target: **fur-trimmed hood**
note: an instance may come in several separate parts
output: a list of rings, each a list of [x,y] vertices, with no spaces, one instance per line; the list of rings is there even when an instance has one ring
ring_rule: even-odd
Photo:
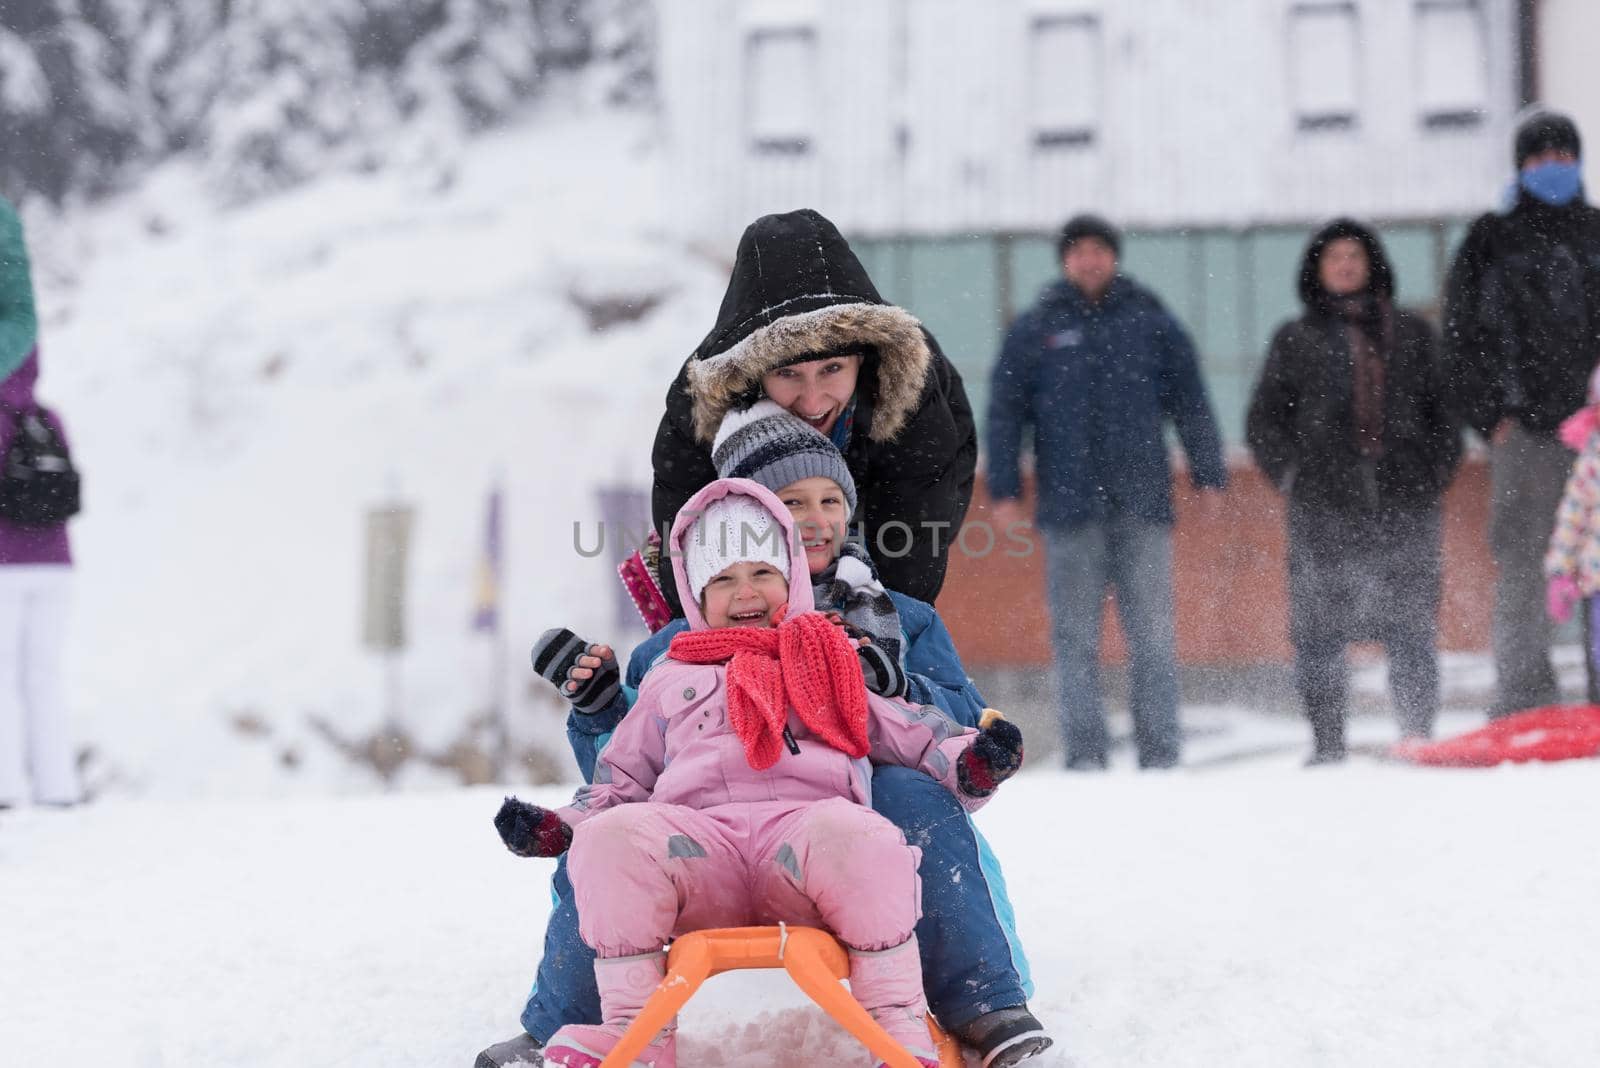
[[[859,388],[868,391],[872,416],[866,431],[871,441],[893,441],[919,406],[932,358],[927,336],[920,322],[903,309],[885,302],[839,230],[818,212],[802,210],[758,218],[743,234],[716,325],[691,356],[687,369],[696,438],[709,446],[724,415],[755,400],[763,375],[777,368],[807,359],[853,351],[866,351]]]

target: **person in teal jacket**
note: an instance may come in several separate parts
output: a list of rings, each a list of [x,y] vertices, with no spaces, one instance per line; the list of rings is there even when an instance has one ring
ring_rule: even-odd
[[[718,477],[748,478],[774,491],[794,516],[811,569],[816,608],[831,612],[851,635],[867,639],[859,652],[865,682],[874,692],[939,707],[954,722],[976,728],[986,702],[967,676],[947,630],[932,605],[884,588],[864,549],[844,537],[856,505],[854,481],[837,448],[821,433],[767,399],[725,416],[712,450]],[[941,1023],[992,1068],[1011,1066],[1045,1049],[1051,1041],[1025,1003],[1033,991],[1002,875],[988,845],[947,793],[925,774],[884,766],[872,774],[872,805],[920,848],[923,916],[916,928],[929,1004]],[[565,628],[548,632],[534,649],[534,667],[573,703],[567,733],[586,782],[592,777],[597,756],[626,712],[646,673],[688,623],[676,619],[633,650],[623,675],[610,648],[588,644]],[[556,900],[546,931],[545,953],[521,1018],[526,1034],[483,1051],[476,1068],[498,1068],[535,1049],[563,1024],[599,1019],[591,952],[579,936],[570,882],[562,865],[553,880]]]
[[[66,522],[25,522],[8,509],[0,518],[0,810],[32,800],[45,806],[71,806],[83,798],[67,717],[62,662],[67,632],[71,581],[71,554]],[[36,313],[28,259],[20,221],[11,203],[0,197],[0,461],[7,457],[25,426],[46,427],[64,447],[67,438],[55,413],[39,408],[33,394],[39,371]]]

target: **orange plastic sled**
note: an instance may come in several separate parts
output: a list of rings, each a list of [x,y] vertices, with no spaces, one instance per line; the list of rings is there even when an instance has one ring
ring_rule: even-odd
[[[783,967],[806,994],[891,1068],[920,1068],[913,1056],[892,1039],[838,980],[849,978],[849,961],[845,949],[830,933],[816,928],[781,926],[711,929],[690,933],[675,940],[668,953],[667,974],[612,1052],[602,1061],[602,1068],[628,1068],[654,1035],[672,1019],[706,979],[729,970]],[[942,1068],[962,1068],[963,1058],[958,1045],[939,1028],[930,1014],[929,1027]]]

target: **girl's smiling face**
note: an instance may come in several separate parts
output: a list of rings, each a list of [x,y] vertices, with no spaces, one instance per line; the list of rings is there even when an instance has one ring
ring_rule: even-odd
[[[778,610],[788,602],[788,584],[785,575],[770,563],[741,561],[730,566],[711,578],[702,593],[701,611],[709,627],[772,627]]]
[[[845,539],[849,520],[848,505],[844,492],[833,480],[818,475],[798,480],[780,489],[776,494],[793,516],[797,540],[804,548],[809,574],[819,575],[836,559]]]

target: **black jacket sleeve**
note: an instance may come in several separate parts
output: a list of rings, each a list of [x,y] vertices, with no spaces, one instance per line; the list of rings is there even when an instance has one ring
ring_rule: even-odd
[[[1445,400],[1455,416],[1487,438],[1505,413],[1501,360],[1496,333],[1488,328],[1505,310],[1486,308],[1486,275],[1490,267],[1491,239],[1496,217],[1486,215],[1477,220],[1466,235],[1448,273],[1444,296],[1444,324],[1440,363]]]
[[[1438,344],[1434,329],[1420,317],[1408,316],[1417,352],[1416,365],[1423,377],[1417,402],[1424,447],[1434,482],[1434,489],[1441,492],[1448,486],[1459,463],[1462,451],[1462,430],[1446,401],[1443,371],[1437,354]]]
[[[1040,342],[1033,314],[1024,312],[1009,329],[991,374],[986,439],[986,488],[991,500],[1015,500],[1022,496],[1021,459],[1025,433],[1035,420],[1032,363],[1037,358]]]
[[[1298,418],[1299,390],[1294,368],[1295,324],[1281,326],[1274,337],[1247,410],[1246,439],[1257,464],[1280,491],[1284,491],[1299,459],[1297,422]]]
[[[696,440],[693,431],[692,403],[687,392],[687,362],[667,393],[665,410],[661,419],[652,451],[653,482],[652,489],[652,523],[664,540],[677,514],[693,495],[716,478],[709,448]],[[675,583],[669,569],[664,567],[665,574],[659,577],[662,590],[675,615],[683,614]]]
[[[1199,367],[1199,360],[1191,338],[1181,325],[1159,302],[1155,302],[1154,313],[1157,317],[1162,359],[1161,401],[1164,414],[1173,422],[1188,459],[1193,484],[1198,488],[1226,489],[1227,469],[1223,454],[1220,435]]]
[[[851,442],[851,468],[857,479],[860,503],[857,521],[866,531],[867,545],[886,588],[932,603],[942,588],[950,552],[972,499],[977,457],[977,437],[972,411],[960,376],[929,335],[928,340],[933,357],[917,410],[893,442]]]

